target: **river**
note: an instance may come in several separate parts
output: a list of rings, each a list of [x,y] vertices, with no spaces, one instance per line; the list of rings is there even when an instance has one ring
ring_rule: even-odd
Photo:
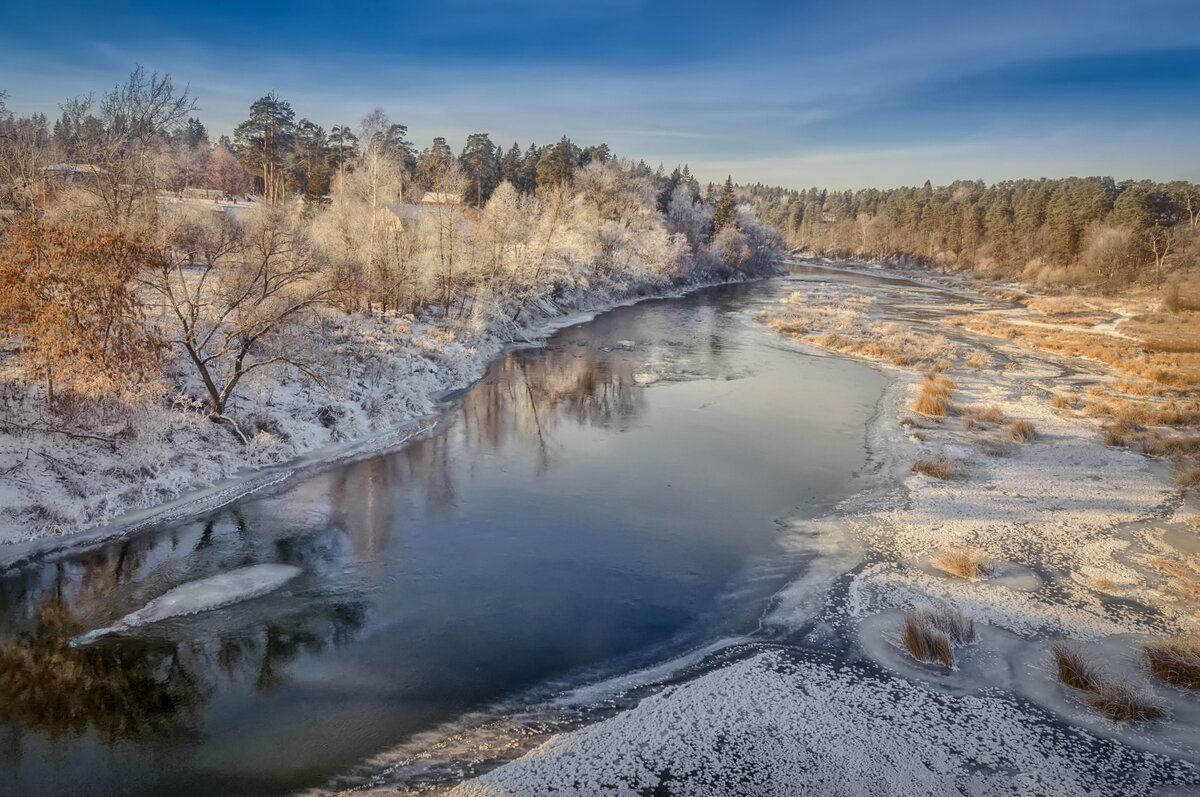
[[[812,272],[762,282],[725,286],[621,308],[556,333],[544,347],[509,350],[474,385],[449,401],[435,431],[397,451],[327,468],[213,513],[89,547],[28,558],[0,572],[0,785],[12,794],[284,794],[329,782],[377,755],[467,717],[483,718],[542,704],[553,696],[753,633],[775,593],[801,576],[812,558],[786,543],[787,520],[819,517],[864,486],[865,428],[886,383],[881,373],[849,360],[803,353],[754,320],[760,310],[786,296]],[[71,636],[108,625],[181,584],[261,563],[294,566],[301,574],[264,596],[111,634],[85,645],[71,646]]]

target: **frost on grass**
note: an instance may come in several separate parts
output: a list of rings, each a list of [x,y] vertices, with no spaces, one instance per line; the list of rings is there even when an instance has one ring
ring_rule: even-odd
[[[943,336],[918,331],[907,325],[872,319],[867,309],[875,298],[858,292],[825,286],[815,291],[797,291],[777,307],[763,313],[760,319],[777,330],[830,350],[905,367],[948,368],[958,355],[958,347]]]
[[[1075,644],[1059,640],[1051,644],[1050,651],[1053,658],[1058,680],[1068,687],[1092,692],[1097,691],[1102,682],[1102,674],[1099,667],[1089,660]]]
[[[1156,639],[1143,643],[1142,650],[1143,656],[1151,674],[1157,679],[1165,683],[1193,690],[1200,690],[1200,638],[1188,639]]]
[[[976,631],[974,621],[956,609],[945,607],[919,609],[906,614],[903,637],[905,648],[916,660],[924,662],[938,662],[948,668],[954,668],[955,664],[953,652],[954,647],[976,641]]]
[[[1123,683],[1101,683],[1096,689],[1087,695],[1085,702],[1095,712],[1114,721],[1123,722],[1133,721],[1142,722],[1157,719],[1164,714],[1162,701],[1142,685]]]
[[[911,467],[912,472],[923,474],[941,480],[947,480],[955,470],[955,464],[944,455],[932,458],[925,458],[915,461]]]
[[[992,574],[996,567],[994,558],[985,552],[977,549],[962,547],[954,547],[939,553],[931,559],[931,564],[936,568],[950,575],[965,579],[975,579],[984,578]]]
[[[955,697],[915,683],[895,679],[852,665],[828,665],[773,650],[722,668],[643,700],[637,707],[598,724],[556,737],[522,758],[455,788],[456,797],[499,797],[556,794],[642,794],[763,796],[888,794],[903,797],[984,794],[1122,795],[1152,795],[1161,785],[1200,786],[1195,768],[1065,728],[1026,703],[992,695]]]

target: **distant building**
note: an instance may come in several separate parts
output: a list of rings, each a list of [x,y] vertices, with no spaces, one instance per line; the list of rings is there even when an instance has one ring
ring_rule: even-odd
[[[97,182],[100,175],[108,175],[108,171],[98,166],[87,164],[58,163],[43,168],[43,174],[46,179],[52,179],[66,183],[85,182]]]
[[[423,203],[418,205],[408,204],[390,204],[386,206],[392,215],[388,221],[389,225],[398,230],[415,234],[423,223],[425,226],[441,223],[446,219],[454,219],[461,232],[469,232],[470,225],[477,221],[481,214],[475,209],[450,202],[440,203]],[[447,195],[452,197],[458,195]]]
[[[462,195],[456,193],[436,192],[426,191],[420,201],[420,205],[444,205],[457,206],[462,205]]]

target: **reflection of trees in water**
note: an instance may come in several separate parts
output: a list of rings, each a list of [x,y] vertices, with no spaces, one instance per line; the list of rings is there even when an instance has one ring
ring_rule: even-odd
[[[644,394],[636,387],[630,363],[620,357],[580,356],[570,348],[543,350],[532,355],[519,352],[509,353],[494,369],[488,382],[479,385],[465,396],[463,410],[464,424],[473,443],[485,449],[496,449],[511,439],[528,443],[545,456],[550,433],[566,419],[581,425],[605,427],[636,415],[644,407]]]
[[[39,731],[55,739],[93,731],[106,743],[162,734],[189,721],[206,696],[203,683],[184,667],[176,644],[135,641],[72,648],[67,640],[82,628],[51,595],[38,608],[35,628],[0,643],[0,720],[12,726]]]
[[[348,644],[364,626],[367,605],[351,594],[334,601],[319,593],[305,594],[286,608],[286,614],[249,620],[240,628],[216,627],[245,614],[214,611],[106,637],[90,645],[72,647],[68,640],[84,631],[108,623],[145,603],[146,584],[131,585],[114,601],[114,586],[162,568],[189,573],[186,580],[201,579],[214,563],[227,567],[251,562],[251,552],[271,551],[269,559],[298,565],[311,574],[323,569],[321,559],[340,557],[344,535],[333,530],[252,544],[238,530],[215,542],[211,523],[196,529],[199,539],[210,539],[197,553],[189,544],[176,560],[168,560],[182,538],[172,533],[147,536],[104,547],[80,557],[6,573],[0,583],[4,612],[4,640],[0,645],[0,722],[12,727],[18,735],[27,729],[58,739],[91,732],[107,743],[158,736],[187,729],[222,679],[252,683],[261,690],[274,689],[287,680],[287,664],[302,654]],[[186,623],[192,637],[184,641],[173,640],[180,622]],[[180,582],[158,585],[147,601]]]
[[[286,665],[303,653],[318,654],[326,648],[348,644],[365,624],[366,604],[348,601],[306,606],[284,618],[268,620],[237,632],[228,631],[183,642],[170,641],[148,629],[129,636],[114,636],[90,645],[71,647],[69,639],[84,629],[50,594],[38,608],[35,626],[0,643],[0,721],[20,731],[31,730],[58,740],[90,731],[106,743],[162,736],[188,729],[219,685],[218,674],[223,673],[229,681],[252,682],[261,692],[274,689],[287,682]]]

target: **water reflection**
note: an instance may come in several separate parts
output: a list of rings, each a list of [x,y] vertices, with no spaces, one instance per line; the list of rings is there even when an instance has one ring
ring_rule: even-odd
[[[168,733],[188,723],[210,690],[183,661],[178,645],[162,641],[137,641],[129,644],[71,647],[67,641],[83,628],[53,593],[43,597],[35,613],[36,626],[0,643],[0,722],[44,733],[54,740],[91,731],[106,744]]]
[[[538,452],[540,468],[549,468],[549,453],[555,429],[564,421],[583,426],[608,427],[632,418],[645,406],[644,392],[636,385],[631,361],[599,352],[581,353],[576,346],[560,346],[531,357],[529,352],[509,352],[492,370],[484,382],[465,397],[460,415],[469,446],[481,450],[498,450],[513,440],[528,445]]]
[[[223,677],[228,681],[250,683],[258,690],[274,690],[287,681],[287,665],[303,653],[318,654],[327,647],[347,645],[364,625],[367,603],[350,595],[328,596],[311,587],[295,596],[274,616],[236,625],[237,613],[223,612],[217,617],[176,618],[78,647],[70,646],[69,639],[118,617],[192,576],[265,559],[299,565],[309,574],[318,573],[345,548],[344,533],[333,531],[252,543],[240,513],[229,513],[168,535],[140,537],[100,549],[80,559],[30,569],[1,581],[5,639],[0,645],[0,723],[60,739],[90,732],[107,744],[186,731]]]

